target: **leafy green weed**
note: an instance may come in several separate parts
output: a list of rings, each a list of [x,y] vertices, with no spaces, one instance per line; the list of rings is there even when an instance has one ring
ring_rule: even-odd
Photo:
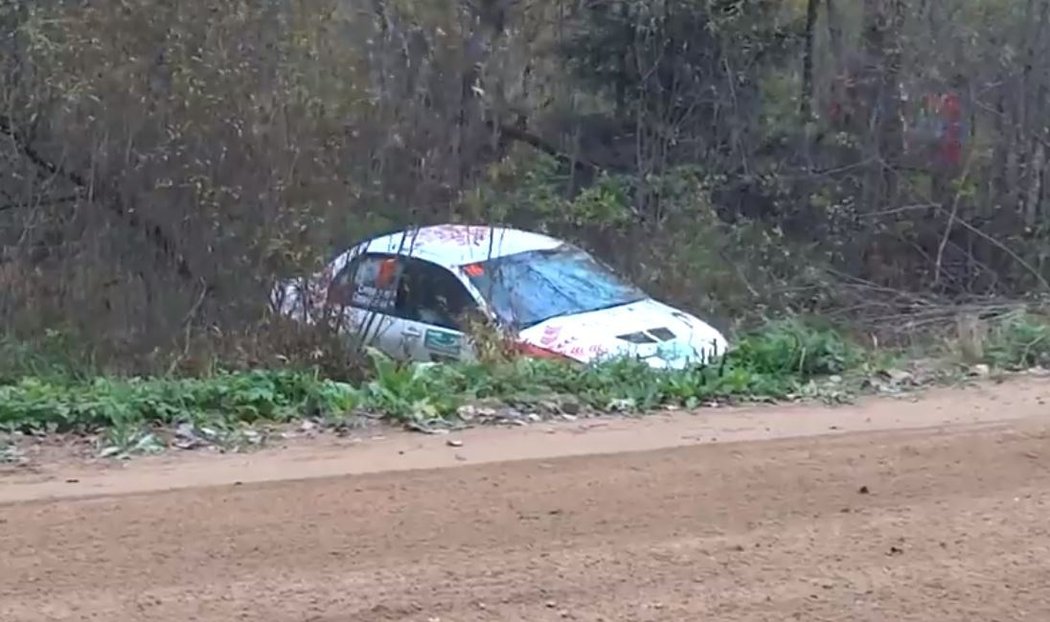
[[[863,352],[832,330],[793,319],[775,323],[738,338],[732,352],[714,364],[677,371],[653,370],[641,361],[622,359],[588,366],[522,358],[494,362],[447,365],[395,362],[374,349],[368,352],[373,367],[368,380],[358,386],[328,380],[313,372],[298,370],[256,370],[193,378],[79,378],[66,374],[26,376],[0,386],[0,428],[25,431],[101,433],[100,444],[107,455],[154,452],[163,446],[159,428],[180,426],[210,440],[240,438],[245,429],[257,423],[283,423],[302,418],[338,419],[352,412],[363,411],[408,424],[424,426],[453,417],[463,405],[480,400],[494,400],[510,404],[522,404],[565,395],[592,411],[641,411],[664,405],[696,406],[715,399],[773,399],[802,394],[812,379],[844,372],[863,362]],[[1017,344],[1038,342],[1040,334],[1029,334],[1015,328]]]

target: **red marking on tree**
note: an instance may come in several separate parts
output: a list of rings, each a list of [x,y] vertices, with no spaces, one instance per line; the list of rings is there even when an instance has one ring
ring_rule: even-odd
[[[943,164],[954,166],[960,165],[962,150],[962,109],[959,97],[953,93],[948,93],[939,97],[936,108],[942,120],[944,129],[938,149],[938,157]]]

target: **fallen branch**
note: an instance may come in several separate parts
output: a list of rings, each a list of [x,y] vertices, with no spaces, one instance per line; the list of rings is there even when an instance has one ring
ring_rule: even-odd
[[[14,209],[22,209],[36,206],[51,205],[56,205],[66,203],[74,202],[80,198],[78,195],[71,195],[40,201],[32,201],[16,202],[0,205],[0,211],[4,211]]]
[[[500,137],[526,144],[553,157],[563,163],[584,170],[591,170],[599,168],[595,163],[566,154],[551,143],[539,136],[522,128],[506,124],[502,124],[497,127]]]

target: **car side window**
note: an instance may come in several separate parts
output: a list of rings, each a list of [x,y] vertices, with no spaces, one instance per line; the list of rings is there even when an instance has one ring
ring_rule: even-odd
[[[397,298],[398,286],[402,270],[401,261],[396,257],[380,255],[362,255],[350,261],[333,279],[327,291],[327,305],[349,306],[387,313],[394,311]]]
[[[477,303],[463,284],[448,270],[430,262],[410,258],[405,261],[398,288],[398,295],[395,314],[402,318],[429,324],[452,330],[462,331],[461,320],[465,314],[477,309]]]

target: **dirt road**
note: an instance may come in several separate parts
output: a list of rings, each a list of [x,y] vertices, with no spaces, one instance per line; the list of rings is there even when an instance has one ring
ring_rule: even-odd
[[[963,621],[1050,620],[1050,404],[1050,379],[1028,379],[974,389],[933,392],[919,401],[878,400],[841,408],[801,407],[730,410],[513,430],[477,430],[449,439],[404,434],[344,447],[325,443],[250,456],[195,456],[139,461],[117,471],[58,464],[37,474],[0,477],[0,621],[15,622],[44,620],[305,622],[570,620],[679,621]]]

